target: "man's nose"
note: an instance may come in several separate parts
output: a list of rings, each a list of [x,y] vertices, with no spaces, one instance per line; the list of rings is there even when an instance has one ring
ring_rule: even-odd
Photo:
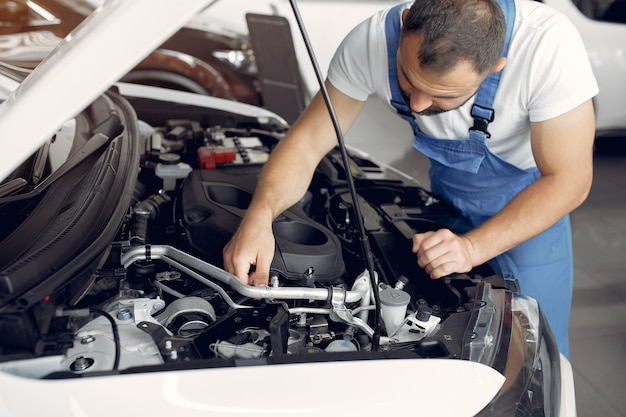
[[[411,110],[417,113],[421,112],[431,107],[433,103],[432,98],[428,95],[418,91],[412,91],[410,98],[410,104]]]

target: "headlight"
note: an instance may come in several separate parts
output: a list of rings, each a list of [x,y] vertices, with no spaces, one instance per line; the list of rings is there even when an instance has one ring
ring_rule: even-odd
[[[503,309],[505,315],[495,314],[493,316],[504,316],[504,321],[511,316],[509,344],[503,371],[506,381],[501,390],[491,403],[476,416],[483,417],[502,416],[531,417],[555,417],[559,414],[561,386],[560,358],[556,343],[547,322],[536,300],[518,295],[513,295],[510,299],[510,313]],[[507,323],[498,327],[502,333],[506,333]],[[500,304],[495,296],[496,304]],[[508,339],[502,338],[503,343]]]

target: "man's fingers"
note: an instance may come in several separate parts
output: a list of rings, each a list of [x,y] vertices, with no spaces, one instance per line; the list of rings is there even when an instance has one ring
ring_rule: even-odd
[[[256,233],[254,240],[247,236],[246,232],[239,230],[225,246],[223,250],[223,261],[224,269],[230,273],[236,276],[238,280],[247,285],[266,286],[269,281],[269,272],[274,253],[273,249],[275,244],[273,236],[270,228],[269,233]]]
[[[235,251],[231,244],[233,242],[229,242],[225,247],[223,251],[223,255],[224,269],[228,272],[234,275],[244,284],[249,284],[251,279],[250,274],[250,270],[255,261],[246,260],[246,257],[239,257],[234,255]]]
[[[269,282],[269,272],[255,271],[250,274],[250,280],[249,284],[255,286],[267,286]]]
[[[429,276],[434,279],[438,279],[454,273],[459,271],[457,271],[459,265],[455,262],[445,262],[439,263],[435,261],[427,265],[424,269]]]
[[[413,238],[413,251],[417,256],[417,263],[421,267],[434,279],[440,278],[455,273],[461,273],[469,271],[472,266],[471,257],[467,251],[466,246],[459,236],[447,229],[442,229],[435,232],[429,232],[420,234],[416,234]]]
[[[242,283],[246,284],[250,284],[250,276],[249,274],[251,266],[250,262],[241,262],[235,263],[232,269],[226,268],[226,270],[236,276]]]
[[[417,254],[417,260],[420,267],[425,268],[440,257],[445,255],[447,248],[445,244],[446,233],[442,230],[437,232],[429,232],[415,235],[413,241],[413,252]]]
[[[251,274],[252,278],[250,284],[256,286],[267,286],[269,282],[269,274],[271,263],[273,256],[273,250],[271,253],[271,257],[265,257],[259,254],[256,262],[256,267],[255,272]]]
[[[418,253],[422,248],[425,244],[428,239],[436,233],[434,232],[424,232],[426,233],[415,234],[412,239],[412,252],[414,253]]]

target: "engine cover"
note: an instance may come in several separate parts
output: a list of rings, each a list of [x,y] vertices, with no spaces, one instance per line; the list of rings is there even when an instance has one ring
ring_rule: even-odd
[[[196,170],[187,177],[183,185],[182,200],[183,220],[191,245],[212,262],[221,265],[223,259],[215,259],[215,254],[221,254],[222,249],[235,232],[250,202],[257,181],[258,173],[251,173],[245,169]],[[301,206],[296,204],[279,216],[273,225],[276,244],[274,257],[271,267],[273,273],[278,273],[287,279],[302,282],[310,285],[312,279],[319,281],[331,281],[341,278],[345,268],[342,257],[341,246],[336,236],[323,226],[308,217]]]

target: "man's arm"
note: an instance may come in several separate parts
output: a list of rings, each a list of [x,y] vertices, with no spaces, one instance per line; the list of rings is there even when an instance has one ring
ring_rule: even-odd
[[[224,268],[239,278],[242,282],[257,285],[267,285],[269,277],[269,269],[274,253],[274,239],[272,231],[272,223],[278,215],[301,199],[308,187],[315,169],[321,160],[337,143],[337,137],[323,98],[319,92],[285,137],[275,149],[262,171],[251,203],[236,233],[223,250]],[[347,131],[356,119],[364,104],[345,95],[326,82],[328,93],[343,133]],[[248,274],[252,265],[255,265],[255,272]]]
[[[572,211],[585,200],[591,187],[593,171],[592,154],[595,130],[595,120],[592,102],[590,100],[568,112],[551,120],[531,124],[531,139],[533,154],[541,175],[539,179],[521,192],[501,211],[482,225],[462,236],[458,236],[446,230],[415,235],[413,239],[413,252],[417,254],[418,264],[435,279],[454,273],[468,272],[472,267],[479,265],[533,237],[547,229],[568,213]]]

